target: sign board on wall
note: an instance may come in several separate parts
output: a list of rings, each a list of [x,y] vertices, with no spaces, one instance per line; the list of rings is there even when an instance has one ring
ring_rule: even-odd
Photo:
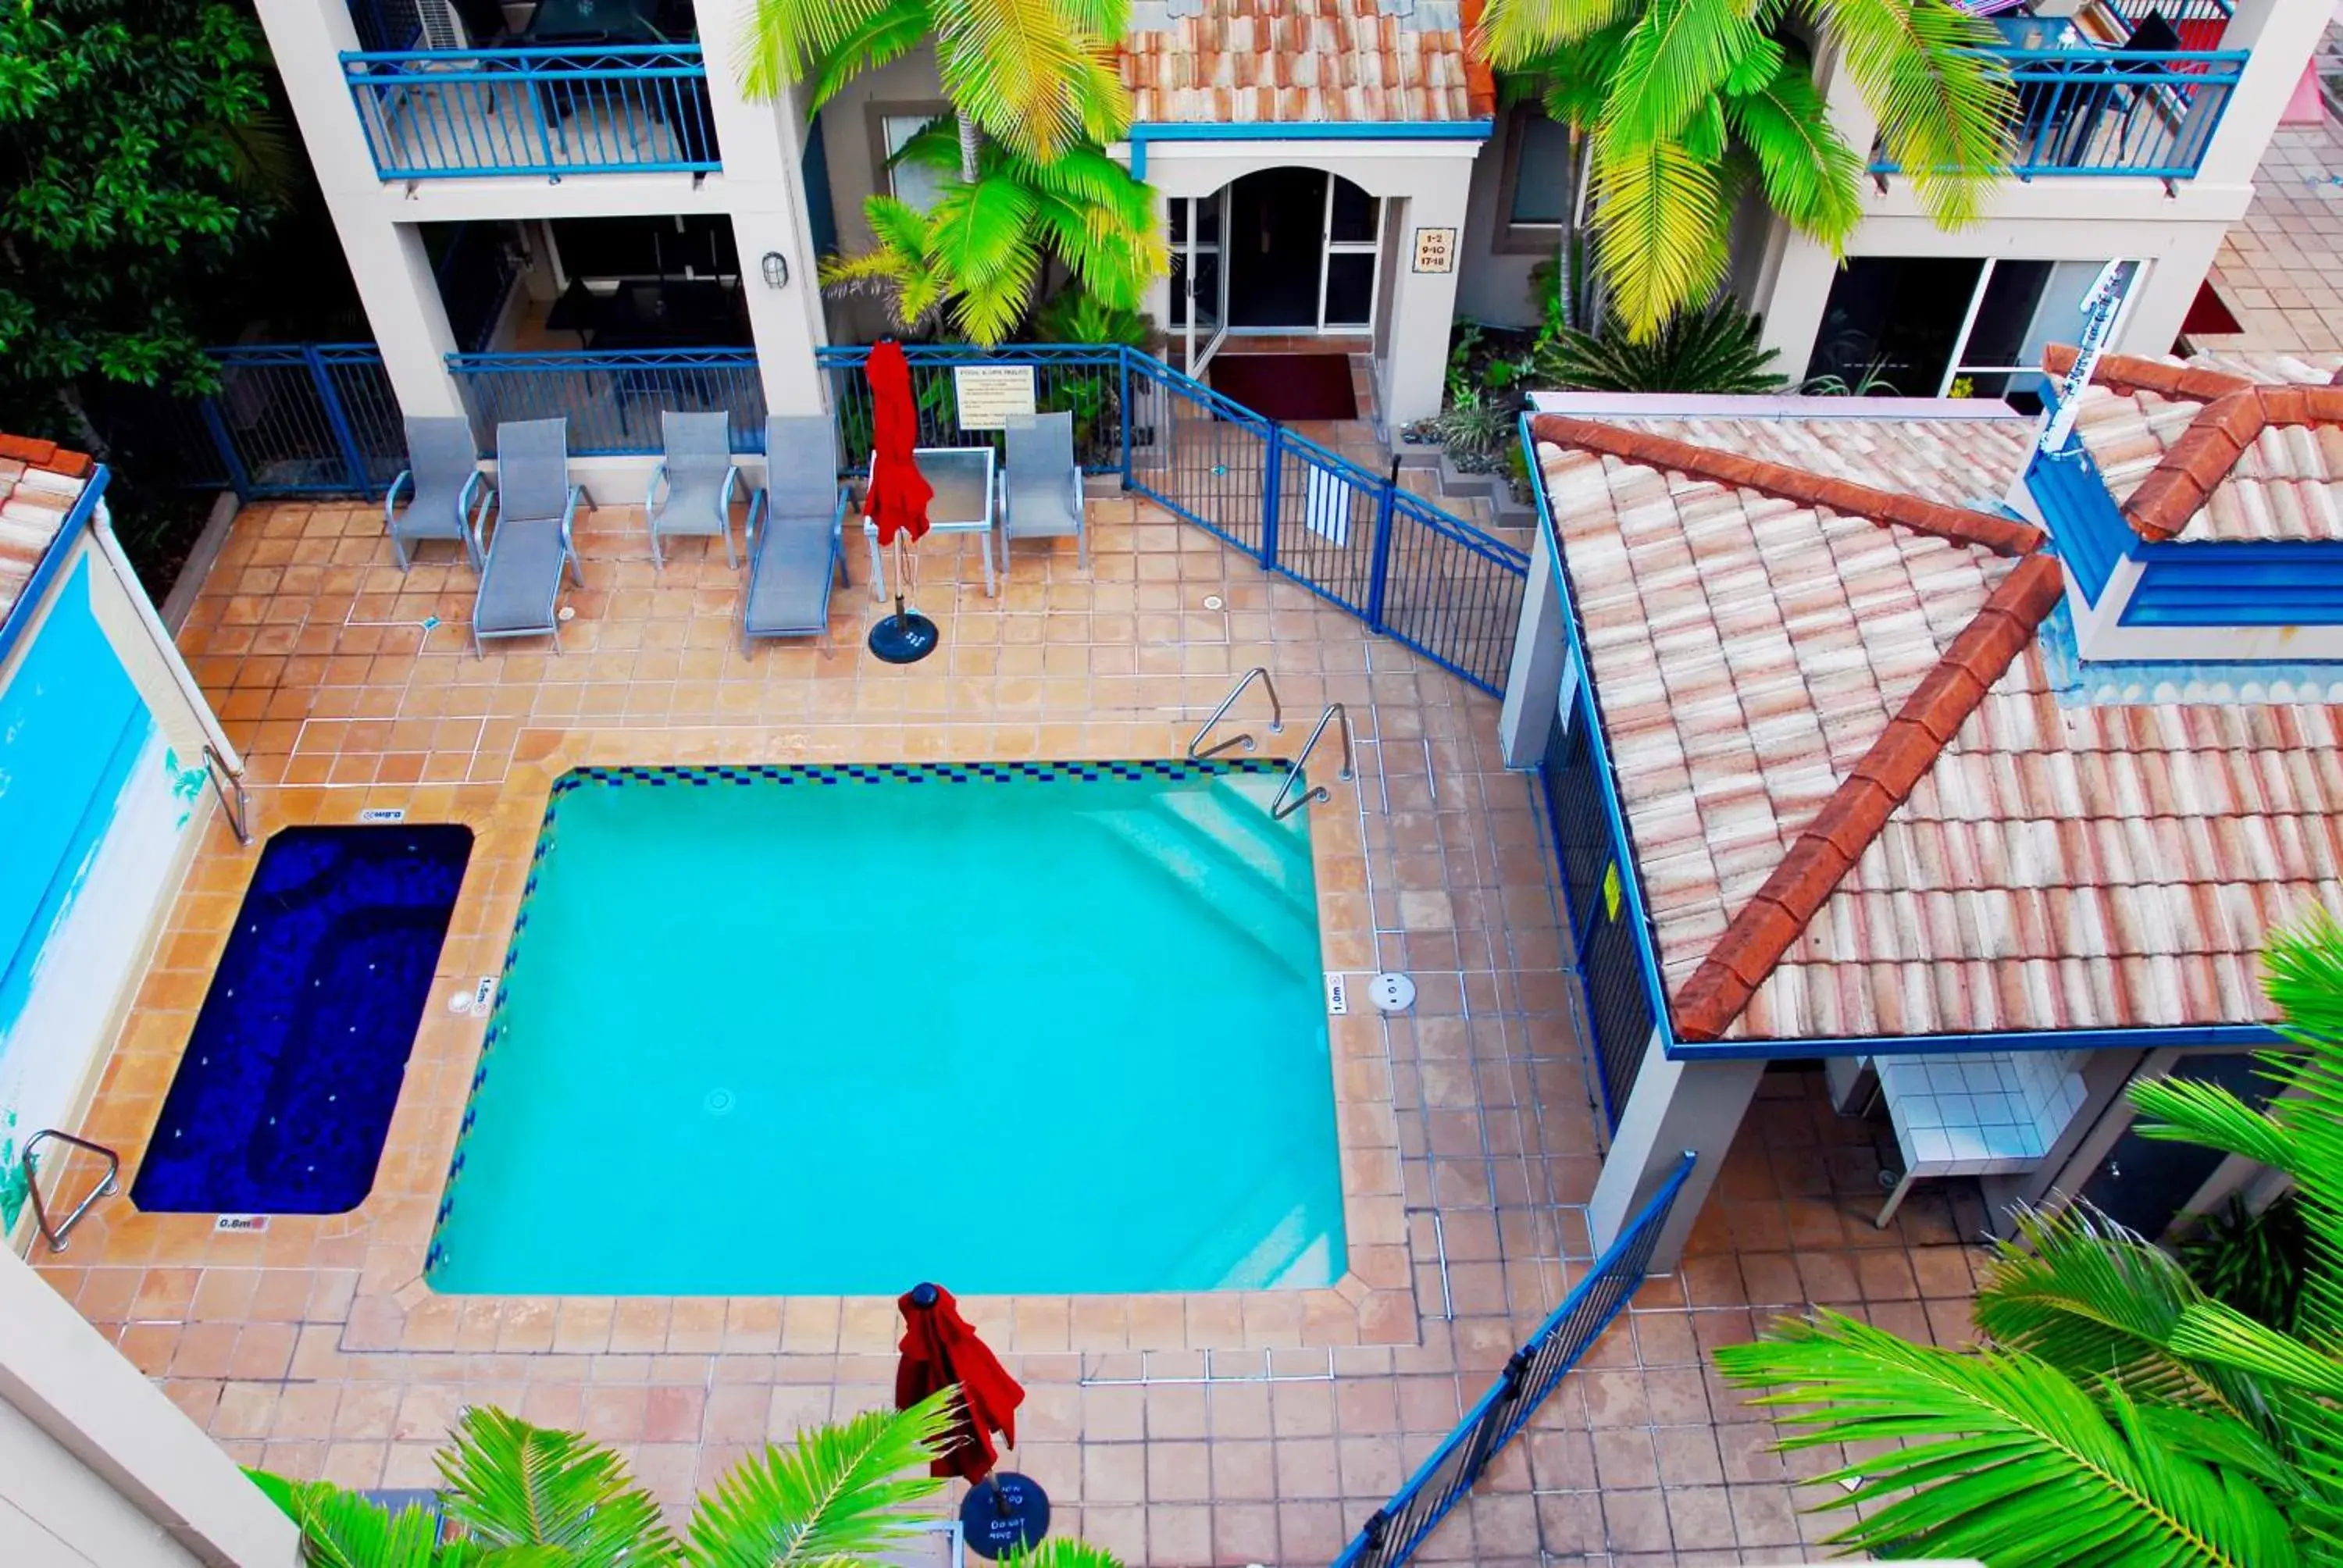
[[[1002,429],[1010,417],[1032,417],[1036,411],[1035,368],[1032,365],[976,365],[955,367],[953,375],[960,427],[963,431]]]
[[[1420,227],[1414,230],[1413,271],[1418,274],[1447,274],[1454,271],[1458,230],[1453,227]]]

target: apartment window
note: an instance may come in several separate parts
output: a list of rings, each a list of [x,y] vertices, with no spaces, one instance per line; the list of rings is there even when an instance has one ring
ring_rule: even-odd
[[[878,121],[882,168],[887,192],[923,213],[932,207],[948,176],[944,172],[920,164],[894,161],[902,149],[940,114],[950,111],[914,110],[880,113]]]
[[[1519,105],[1506,116],[1499,206],[1504,216],[1493,236],[1495,249],[1511,254],[1552,250],[1569,215],[1572,154],[1568,126],[1546,117],[1536,105]]]
[[[2053,342],[2075,342],[2083,328],[2083,305],[2106,263],[2095,260],[2039,260],[2020,258],[1860,257],[1850,260],[1834,285],[1806,374],[1809,389],[1878,396],[2002,397],[2025,412],[2039,410],[2048,385],[2039,367],[2043,348]],[[2127,260],[2118,274],[2118,285],[2127,299],[2140,264]]]

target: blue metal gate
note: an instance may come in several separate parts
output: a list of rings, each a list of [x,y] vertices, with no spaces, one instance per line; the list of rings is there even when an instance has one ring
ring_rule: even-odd
[[[200,402],[197,412],[213,437],[233,488],[246,498],[380,492],[405,465],[404,427],[378,350],[373,344],[241,346],[213,350],[221,368],[221,388]]]

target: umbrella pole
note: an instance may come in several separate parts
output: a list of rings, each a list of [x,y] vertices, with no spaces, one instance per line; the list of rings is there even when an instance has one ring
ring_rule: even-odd
[[[906,594],[915,560],[903,530],[899,529],[890,546],[895,559],[895,608],[892,616],[882,618],[870,632],[867,643],[872,654],[884,662],[900,665],[914,663],[930,655],[940,643],[940,629],[930,618],[906,608]]]

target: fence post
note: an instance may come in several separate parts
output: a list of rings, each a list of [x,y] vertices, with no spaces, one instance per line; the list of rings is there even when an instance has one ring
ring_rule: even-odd
[[[248,502],[253,498],[253,486],[251,477],[236,448],[218,409],[216,397],[207,395],[200,400],[199,413],[226,470],[231,487],[242,501]]]
[[[1385,630],[1384,609],[1389,574],[1393,518],[1395,482],[1386,478],[1379,487],[1370,581],[1364,615],[1371,628],[1379,633]]]
[[[1281,424],[1273,420],[1267,420],[1262,487],[1263,513],[1259,558],[1264,569],[1273,569],[1276,566],[1283,438]]]
[[[1127,491],[1132,487],[1133,459],[1132,447],[1133,425],[1131,398],[1132,389],[1131,360],[1133,350],[1128,344],[1117,346],[1120,383],[1121,438],[1121,487]]]
[[[324,357],[316,345],[304,345],[304,358],[343,463],[350,488],[362,495],[368,493],[372,487],[366,464]]]

